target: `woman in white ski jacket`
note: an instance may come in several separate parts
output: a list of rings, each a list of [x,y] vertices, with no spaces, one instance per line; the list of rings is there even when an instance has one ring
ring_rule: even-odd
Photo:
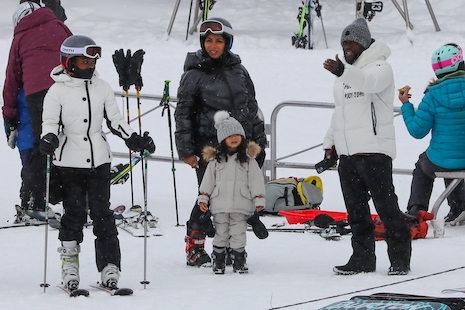
[[[101,48],[90,38],[83,36],[71,36],[64,41],[61,47],[61,65],[52,70],[51,76],[55,82],[50,88],[44,100],[42,131],[40,149],[43,154],[53,156],[53,166],[62,188],[64,213],[62,217],[59,235],[62,245],[58,250],[61,255],[63,284],[70,290],[77,289],[79,284],[79,263],[78,256],[83,238],[83,227],[87,220],[87,210],[93,224],[93,232],[96,237],[95,246],[97,268],[101,275],[101,285],[111,288],[116,288],[119,277],[121,255],[113,213],[110,209],[110,168],[112,154],[101,125],[105,119],[113,133],[123,138],[130,149],[140,152],[146,150],[153,154],[155,147],[153,141],[146,132],[143,136],[138,135],[124,120],[118,109],[113,92],[108,83],[100,79],[95,71],[96,60],[101,56]]]

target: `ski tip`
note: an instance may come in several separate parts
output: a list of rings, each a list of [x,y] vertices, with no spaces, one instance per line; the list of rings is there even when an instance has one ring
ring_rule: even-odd
[[[133,290],[129,288],[119,288],[114,291],[113,295],[120,296],[128,296],[133,294]]]
[[[83,296],[88,297],[90,293],[89,292],[88,290],[82,289],[78,289],[71,291],[69,295],[71,296],[69,297],[74,297]]]

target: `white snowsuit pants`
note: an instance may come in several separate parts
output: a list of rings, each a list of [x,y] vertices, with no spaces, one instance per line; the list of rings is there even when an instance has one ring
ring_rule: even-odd
[[[216,247],[229,247],[235,249],[245,248],[246,244],[246,235],[247,225],[246,221],[248,217],[247,215],[240,213],[220,213],[216,214],[213,214],[213,221],[216,229],[216,233],[213,240],[213,245]]]

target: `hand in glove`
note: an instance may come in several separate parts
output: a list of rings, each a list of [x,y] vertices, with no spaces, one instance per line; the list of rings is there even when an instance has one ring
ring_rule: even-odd
[[[16,119],[12,119],[4,118],[4,123],[5,131],[7,139],[7,142],[10,148],[14,149],[16,146],[17,139],[18,135],[18,131],[17,129],[18,125],[18,121]]]
[[[129,64],[129,84],[131,85],[135,85],[140,91],[143,85],[141,74],[141,68],[143,61],[143,57],[145,53],[146,52],[141,49],[140,49],[135,52],[134,53],[131,58]]]
[[[338,57],[338,55],[336,55],[335,58],[335,60],[329,59],[326,60],[323,65],[325,69],[329,71],[338,77],[340,77],[343,73],[345,68],[343,63],[342,62]]]
[[[59,141],[58,137],[54,134],[53,133],[49,133],[42,137],[42,138],[39,145],[41,153],[47,155],[53,155],[53,154],[55,150],[59,145]]]
[[[144,132],[143,136],[138,135],[137,133],[133,133],[125,142],[128,148],[136,152],[142,152],[146,149],[150,154],[154,153],[156,148],[153,139],[149,136],[149,132]]]
[[[116,50],[114,54],[112,56],[115,67],[117,72],[119,76],[119,85],[122,86],[125,91],[127,91],[131,85],[129,79],[129,66],[131,58],[131,51],[129,48],[125,57],[123,49],[119,49],[121,50]]]

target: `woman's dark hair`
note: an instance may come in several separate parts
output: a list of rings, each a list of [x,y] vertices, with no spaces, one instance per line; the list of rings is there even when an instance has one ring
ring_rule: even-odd
[[[226,162],[228,158],[228,155],[233,155],[231,154],[237,153],[237,159],[240,163],[244,163],[248,161],[247,150],[248,144],[248,140],[243,137],[241,143],[238,147],[236,151],[236,152],[231,153],[226,145],[226,141],[224,140],[219,144],[217,148],[217,152],[215,156],[215,159],[219,162],[220,162],[224,159]]]

